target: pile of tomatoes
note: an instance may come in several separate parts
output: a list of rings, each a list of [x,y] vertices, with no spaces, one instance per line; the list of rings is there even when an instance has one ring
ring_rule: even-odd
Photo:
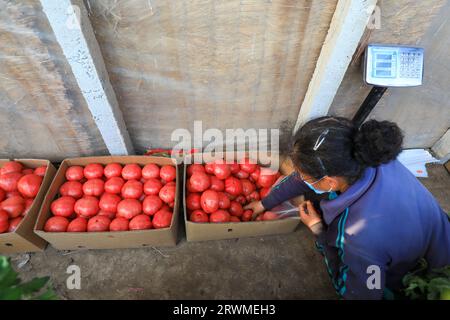
[[[35,197],[38,193],[47,168],[46,166],[40,167],[33,169],[24,167],[20,162],[11,161],[4,164],[0,169],[0,233],[10,232],[14,232],[32,205]]]
[[[253,210],[244,210],[244,206],[249,203],[262,199],[270,192],[271,188],[281,176],[279,172],[272,171],[271,169],[262,167],[247,158],[240,162],[227,163],[223,160],[203,164],[192,164],[187,167],[186,196],[186,204],[189,220],[194,222],[213,223],[236,222],[246,222],[252,220]],[[263,215],[259,215],[255,220],[273,220],[277,218],[276,215],[267,212]]]
[[[53,201],[50,208],[53,215],[46,222],[44,228],[45,232],[93,232],[122,231],[167,228],[171,224],[176,191],[176,170],[175,166],[166,165],[161,167],[156,164],[148,164],[143,167],[137,164],[125,164],[111,163],[104,166],[96,162],[85,166],[71,166],[65,171],[66,182],[60,186],[59,193],[60,197]]]

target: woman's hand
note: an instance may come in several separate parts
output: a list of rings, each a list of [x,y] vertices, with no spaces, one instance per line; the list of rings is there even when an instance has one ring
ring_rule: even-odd
[[[301,221],[309,228],[310,228],[314,225],[322,221],[320,215],[314,207],[311,201],[306,201],[302,203],[301,203],[299,207]]]
[[[252,219],[254,219],[263,212],[265,211],[265,209],[261,201],[255,201],[250,203],[243,208],[246,210],[252,210],[253,212]]]

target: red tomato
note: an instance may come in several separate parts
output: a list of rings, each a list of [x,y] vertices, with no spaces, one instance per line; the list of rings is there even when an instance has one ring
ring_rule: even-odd
[[[108,179],[112,178],[113,177],[121,177],[122,171],[122,165],[118,163],[109,163],[111,164],[107,164],[104,169],[104,176]]]
[[[271,189],[266,187],[262,187],[264,188],[261,188],[259,192],[260,192],[260,199],[263,199],[264,198],[270,193]]]
[[[195,192],[202,192],[209,188],[211,183],[210,178],[207,174],[199,172],[194,172],[190,179],[189,178],[189,182],[191,189]]]
[[[241,195],[240,195],[236,197],[235,200],[237,202],[241,204],[241,205],[245,205],[247,202],[247,200],[245,196]]]
[[[6,232],[9,228],[9,216],[8,212],[5,211],[0,209],[0,233],[2,233]]]
[[[194,210],[190,215],[189,220],[193,222],[200,223],[205,223],[209,222],[209,218],[207,214],[204,211],[200,210]]]
[[[22,170],[22,174],[25,175],[30,174],[34,174],[34,170],[32,169],[28,169],[30,168]]]
[[[215,164],[212,162],[205,164],[204,168],[206,173],[211,175],[214,174],[214,168]]]
[[[29,209],[30,209],[33,204],[34,200],[34,198],[26,198],[25,201],[25,209],[23,213],[22,212],[22,216],[26,216],[25,215]]]
[[[224,192],[224,194],[228,197],[230,201],[236,200],[237,196],[229,194],[230,193]]]
[[[18,182],[23,175],[22,173],[18,172],[11,172],[1,175],[0,176],[0,188],[7,192],[16,191]]]
[[[242,184],[240,180],[234,177],[230,177],[225,180],[225,191],[230,194],[233,195],[237,196],[241,194],[242,194],[243,190]]]
[[[114,194],[104,193],[101,197],[99,202],[99,206],[100,210],[108,212],[114,213],[117,211],[117,207],[120,201],[122,200],[118,195]]]
[[[166,166],[161,167],[160,172],[160,178],[168,182],[172,181],[176,179],[176,169],[174,166],[168,165],[164,165]]]
[[[102,232],[107,231],[109,230],[109,226],[111,222],[109,218],[105,216],[94,216],[88,220],[87,227],[87,231],[90,232]]]
[[[126,180],[140,180],[142,176],[142,171],[141,167],[137,164],[128,164],[124,166],[122,170],[122,178],[124,178]]]
[[[162,210],[169,211],[170,213],[171,209],[168,204],[164,203],[163,204],[163,205],[160,210],[160,211]]]
[[[65,176],[68,181],[79,181],[83,179],[84,177],[84,171],[83,167],[79,166],[70,166],[66,171]]]
[[[76,202],[75,198],[68,196],[63,196],[51,202],[51,211],[55,216],[70,217],[74,212],[74,207]]]
[[[189,179],[186,184],[186,189],[187,193],[196,193],[197,191],[193,189],[191,185]]]
[[[231,217],[229,213],[227,211],[223,210],[217,210],[210,215],[209,219],[211,223],[219,223],[230,222]]]
[[[136,216],[142,213],[142,206],[141,202],[135,199],[124,199],[118,204],[117,211],[117,217],[122,217],[127,219],[131,219]]]
[[[248,195],[249,195],[256,190],[256,188],[254,184],[247,179],[242,179],[241,181],[243,189],[243,194],[247,196]]]
[[[9,161],[4,164],[0,170],[0,175],[16,172],[19,173],[23,170],[23,166],[21,163],[14,161]]]
[[[256,183],[258,181],[260,174],[261,170],[259,166],[257,166],[255,170],[256,171],[254,171],[250,174],[250,178]]]
[[[232,201],[229,209],[229,213],[233,216],[237,216],[238,217],[242,216],[242,215],[244,211],[241,204],[235,201]]]
[[[105,216],[109,218],[111,220],[115,218],[116,217],[116,213],[114,212],[110,212],[102,210],[98,210],[100,211],[96,214],[99,216]]]
[[[230,222],[240,222],[242,221],[238,218],[240,217],[235,216],[231,216],[230,218]]]
[[[7,191],[6,196],[7,199],[13,197],[17,196],[22,197],[23,197],[21,193],[18,191],[10,191],[12,192],[8,192]]]
[[[159,179],[154,178],[150,178],[150,179],[146,181],[144,185],[143,190],[146,195],[155,195],[159,194],[160,191],[163,186],[163,185]]]
[[[4,210],[4,211],[8,212],[10,218],[15,218],[19,216],[24,212],[25,208],[25,201],[22,197],[18,196],[14,196],[3,201],[0,205],[0,209]]]
[[[243,222],[244,221],[251,221],[252,219],[253,211],[251,210],[245,210],[241,218]]]
[[[128,231],[129,229],[129,222],[127,219],[120,217],[118,217],[111,221],[109,228],[110,228],[110,231]]]
[[[234,163],[228,165],[230,166],[231,174],[233,174],[233,175],[238,173],[240,171],[240,167],[239,164],[234,162]]]
[[[200,202],[201,204],[201,208],[207,213],[211,213],[217,211],[219,208],[219,196],[217,192],[213,190],[206,190],[201,196]]]
[[[175,199],[176,187],[174,184],[166,184],[166,185],[162,187],[159,193],[159,198],[160,196],[161,200],[168,204],[174,202]]]
[[[261,171],[259,177],[257,181],[257,184],[262,187],[271,187],[275,182],[277,178],[277,172],[273,172],[273,171],[267,168],[261,168]]]
[[[104,188],[105,192],[113,194],[117,194],[121,193],[122,188],[125,182],[123,178],[119,177],[113,177],[109,179],[104,183]]]
[[[260,199],[260,193],[259,195],[258,191],[253,191],[251,194],[246,197],[246,198],[248,202],[259,201]]]
[[[219,163],[215,163],[214,169],[214,173],[217,178],[221,180],[225,180],[227,178],[231,175],[231,170],[228,164],[221,162],[217,162]]]
[[[194,172],[200,172],[205,173],[205,167],[203,165],[199,164],[192,164],[188,166],[187,169],[186,174],[187,172],[187,177],[191,177]]]
[[[152,223],[150,217],[146,215],[142,214],[140,214],[131,219],[131,220],[129,223],[129,230],[142,230],[151,229],[152,227]]]
[[[17,188],[18,190],[24,197],[33,198],[38,194],[43,178],[37,175],[33,174],[27,174],[20,178],[20,179],[17,184]]]
[[[211,176],[210,179],[211,183],[210,188],[211,189],[219,192],[224,191],[225,187],[223,180],[221,180],[214,176]]]
[[[249,178],[249,173],[246,172],[242,170],[240,170],[236,175],[235,173],[235,177],[239,179],[245,179]]]
[[[140,182],[136,180],[128,180],[123,186],[121,192],[122,197],[125,199],[138,199],[142,196],[143,192],[143,184]]]
[[[86,232],[87,228],[87,223],[88,223],[86,219],[81,217],[78,217],[76,218],[70,222],[67,228],[67,232]]]
[[[38,175],[39,176],[44,177],[47,169],[47,166],[42,166],[40,167],[39,167],[34,170],[34,174]]]
[[[160,175],[160,169],[158,165],[153,163],[151,163],[146,165],[145,165],[143,169],[142,170],[142,177],[145,179],[153,179],[151,178],[159,179]]]
[[[272,220],[276,220],[278,219],[278,215],[275,213],[268,211],[266,211],[262,216],[262,220],[267,221]]]
[[[60,216],[53,216],[47,220],[44,227],[44,231],[49,232],[66,232],[69,222],[67,218]]]
[[[74,198],[77,199],[81,198],[83,195],[83,185],[78,181],[67,181],[60,187],[59,192],[62,196],[69,196]]]
[[[0,202],[1,202],[6,198],[6,194],[4,190],[2,189],[0,189]]]
[[[98,213],[99,209],[99,202],[97,198],[92,196],[84,196],[84,197],[76,201],[74,208],[74,211],[80,216],[85,218],[89,218],[96,215]]]
[[[152,222],[153,222],[153,227],[156,229],[165,228],[170,227],[173,213],[165,210],[160,210],[154,214]]]
[[[151,216],[153,215],[162,208],[163,204],[162,200],[157,196],[155,195],[150,195],[146,197],[145,198],[142,204],[143,209],[142,209],[144,213]]]
[[[90,196],[97,196],[97,197],[103,194],[104,192],[104,181],[101,179],[96,178],[92,178],[84,183],[82,188],[85,195]]]
[[[189,210],[197,210],[201,208],[200,200],[201,196],[199,193],[190,193],[186,198],[186,205]]]
[[[16,230],[23,218],[24,217],[18,217],[9,221],[9,225],[8,232],[14,232]]]
[[[218,193],[219,199],[219,208],[222,209],[228,209],[230,207],[231,203],[230,199],[229,199],[225,193],[221,192]]]
[[[257,166],[256,162],[252,161],[247,158],[240,163],[241,170],[246,172],[250,174],[255,171]]]
[[[102,178],[104,173],[104,169],[102,165],[97,163],[92,163],[94,164],[89,164],[85,166],[83,173],[84,173],[84,177],[88,179],[97,179]]]

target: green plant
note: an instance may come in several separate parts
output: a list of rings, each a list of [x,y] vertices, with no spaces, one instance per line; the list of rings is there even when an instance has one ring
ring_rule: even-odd
[[[425,260],[421,260],[418,269],[406,275],[403,279],[403,285],[405,286],[404,293],[409,299],[416,300],[450,300],[450,265],[443,267],[443,268],[427,271],[428,267]]]
[[[24,282],[18,277],[18,273],[11,267],[10,259],[0,255],[0,300],[55,300],[57,297],[50,285],[48,277],[35,278],[28,282]]]

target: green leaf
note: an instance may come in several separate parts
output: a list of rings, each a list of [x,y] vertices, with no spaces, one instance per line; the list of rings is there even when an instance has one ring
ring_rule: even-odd
[[[10,263],[10,259],[3,256],[0,256],[0,290],[3,290],[18,283],[19,283],[18,275],[12,268]]]
[[[5,288],[1,290],[0,295],[0,300],[17,300],[21,299],[22,295],[22,291],[20,288],[14,287],[12,288]]]
[[[43,277],[41,278],[35,278],[30,281],[29,282],[18,285],[23,291],[23,295],[28,295],[39,291],[43,288],[45,287],[49,280],[49,277]]]
[[[48,288],[47,291],[46,291],[40,295],[39,295],[33,298],[36,300],[57,300],[58,298],[58,297],[55,292],[54,292],[52,288]]]

